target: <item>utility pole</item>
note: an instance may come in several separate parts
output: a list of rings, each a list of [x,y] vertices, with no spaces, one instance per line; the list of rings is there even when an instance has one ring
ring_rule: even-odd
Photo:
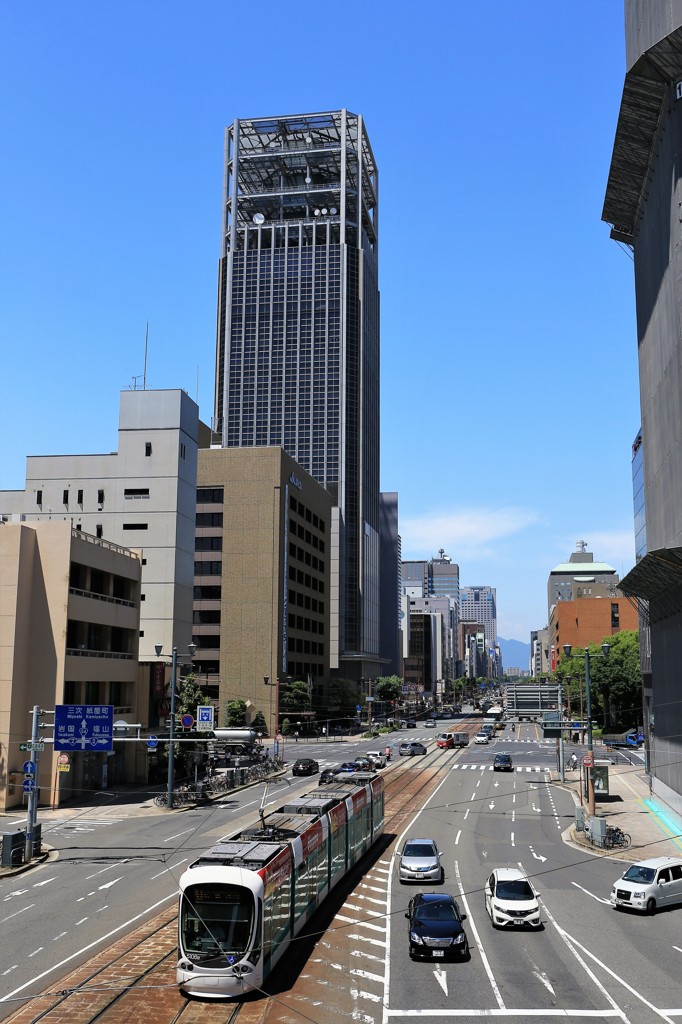
[[[32,861],[33,831],[37,816],[37,792],[38,770],[38,753],[37,746],[39,739],[39,728],[40,710],[39,705],[34,705],[32,713],[32,730],[30,754],[36,765],[33,788],[29,791],[24,859],[27,864]]]

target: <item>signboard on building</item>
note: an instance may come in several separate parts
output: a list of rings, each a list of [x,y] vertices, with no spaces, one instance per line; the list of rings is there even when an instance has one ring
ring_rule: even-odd
[[[113,750],[113,705],[56,705],[55,710],[54,735],[54,751],[99,751],[104,752]]]

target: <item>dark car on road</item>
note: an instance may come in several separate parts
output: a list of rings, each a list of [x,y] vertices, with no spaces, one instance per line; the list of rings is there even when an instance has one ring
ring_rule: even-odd
[[[334,768],[327,768],[322,771],[318,780],[318,786],[326,785],[334,781],[341,770],[338,766]]]
[[[360,765],[354,761],[350,762],[346,762],[342,763],[339,769],[339,773],[351,773],[360,770]]]
[[[506,771],[513,772],[513,762],[510,754],[506,753],[499,753],[494,756],[493,769],[495,771]]]
[[[462,925],[467,915],[461,913],[457,902],[451,895],[444,893],[427,893],[417,895],[410,901],[406,917],[409,923],[408,928],[409,954],[411,959],[421,958],[425,959],[454,957],[462,958],[468,955],[469,951],[468,941]]]
[[[293,764],[292,771],[293,776],[306,776],[315,774],[319,772],[319,766],[318,762],[310,758],[303,758],[298,760]]]

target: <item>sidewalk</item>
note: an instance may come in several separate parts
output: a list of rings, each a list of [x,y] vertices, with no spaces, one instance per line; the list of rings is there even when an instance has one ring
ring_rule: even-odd
[[[597,798],[596,815],[607,819],[609,825],[616,826],[632,837],[632,845],[627,849],[602,849],[592,844],[584,831],[578,831],[574,823],[562,835],[564,841],[597,855],[633,862],[655,857],[669,856],[682,859],[682,829],[676,827],[665,807],[651,798],[647,776],[642,767],[625,764],[609,765],[609,796]],[[559,782],[559,771],[552,771],[552,783],[572,793],[576,807],[580,806],[578,771],[566,771],[564,783]],[[587,819],[587,809],[585,804],[585,815]]]

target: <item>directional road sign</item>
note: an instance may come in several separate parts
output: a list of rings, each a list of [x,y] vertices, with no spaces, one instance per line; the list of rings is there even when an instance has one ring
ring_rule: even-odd
[[[147,737],[147,748],[151,750],[155,749],[158,744],[158,739],[156,735],[151,735]]]
[[[214,726],[214,708],[212,704],[208,706],[197,706],[197,729],[202,731],[213,730]]]
[[[26,778],[23,783],[23,792],[31,792],[35,789],[36,785],[34,778]]]
[[[28,760],[23,763],[23,771],[25,775],[30,775],[35,774],[36,770],[36,764],[33,760]]]
[[[56,705],[55,710],[54,735],[54,751],[63,751],[87,750],[92,751],[113,751],[113,705]]]
[[[28,743],[21,743],[19,747],[20,752],[26,752],[28,749]]]

